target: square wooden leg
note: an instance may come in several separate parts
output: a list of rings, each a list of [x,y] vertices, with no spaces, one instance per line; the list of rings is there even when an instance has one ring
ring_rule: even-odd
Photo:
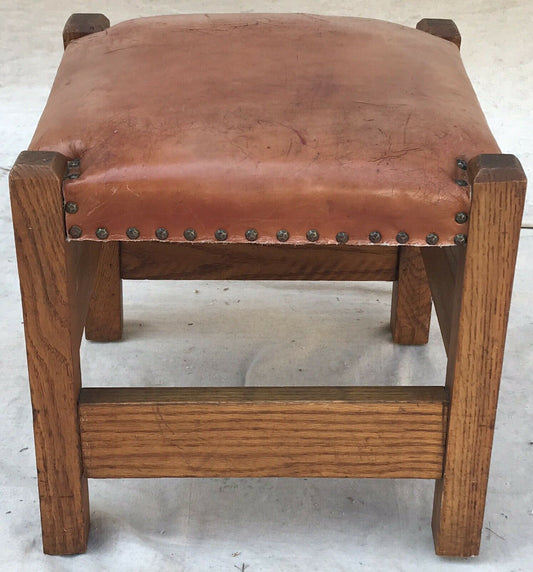
[[[81,458],[78,413],[78,398],[81,384],[80,377],[79,347],[98,256],[94,243],[68,243],[65,236],[63,210],[62,183],[67,159],[60,154],[47,152],[22,152],[10,173],[10,188],[24,320],[30,387],[31,393],[44,551],[50,554],[67,554],[83,552],[86,547],[89,523],[88,491]]]
[[[446,385],[451,398],[443,478],[437,481],[434,503],[433,526],[436,554],[452,556],[469,556],[478,554],[480,543],[498,395],[506,332],[525,191],[526,179],[518,160],[512,155],[481,155],[469,163],[469,177],[472,184],[472,199],[467,246],[458,247],[457,263],[455,271],[456,281],[449,338],[447,378]],[[424,255],[430,257],[432,253],[430,248]]]
[[[93,341],[106,342],[120,340],[122,336],[123,320],[122,291],[122,281],[120,275],[120,246],[117,241],[99,244],[99,261],[89,306],[85,327],[86,338]]]
[[[405,345],[422,345],[428,342],[431,313],[431,296],[420,248],[414,247],[400,247],[398,257],[398,274],[393,286],[391,317],[390,324],[394,343]]]

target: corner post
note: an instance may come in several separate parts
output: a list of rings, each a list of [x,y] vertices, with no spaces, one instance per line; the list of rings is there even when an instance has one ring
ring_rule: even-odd
[[[82,552],[86,549],[89,521],[88,489],[81,458],[78,412],[78,398],[81,387],[79,349],[98,254],[91,244],[73,244],[66,240],[63,210],[62,183],[66,168],[66,158],[58,153],[26,151],[20,154],[10,173],[10,191],[22,302],[33,419],[44,552],[51,554],[70,554]]]
[[[480,155],[469,162],[468,173],[472,186],[472,198],[467,246],[458,246],[457,278],[453,306],[446,385],[450,398],[450,407],[443,477],[437,481],[434,500],[433,529],[436,554],[448,556],[472,556],[479,553],[502,363],[522,214],[525,200],[526,179],[519,161],[513,155]]]

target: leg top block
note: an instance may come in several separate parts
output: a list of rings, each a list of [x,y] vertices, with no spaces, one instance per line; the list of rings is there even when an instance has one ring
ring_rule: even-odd
[[[424,18],[417,23],[416,27],[417,29],[454,43],[459,49],[461,45],[461,35],[454,21],[450,19],[436,19]]]
[[[76,13],[71,15],[65,24],[63,31],[63,40],[64,48],[66,49],[69,43],[75,40],[88,35],[105,30],[110,27],[110,21],[105,15],[98,13]]]
[[[472,159],[468,165],[468,173],[471,181],[477,183],[490,183],[511,181],[525,184],[527,180],[525,173],[520,162],[517,157],[511,154],[482,154]]]

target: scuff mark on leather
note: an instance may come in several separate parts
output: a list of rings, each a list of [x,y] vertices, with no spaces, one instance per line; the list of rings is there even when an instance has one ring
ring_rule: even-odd
[[[268,124],[275,125],[279,125],[295,133],[299,139],[301,144],[306,147],[307,141],[300,131],[294,127],[281,122],[266,120],[258,119],[257,122],[259,125]]]
[[[298,137],[302,145],[305,146],[307,145],[307,141],[306,140],[303,136],[296,128],[280,123],[282,126],[294,132]]]
[[[403,129],[403,143],[406,144],[406,133],[407,127],[412,115],[412,113],[410,112],[405,122]]]
[[[379,163],[380,162],[389,159],[396,159],[400,158],[404,156],[408,153],[412,151],[419,151],[423,148],[419,147],[415,147],[413,148],[408,148],[404,150],[400,151],[392,151],[392,154],[384,155],[375,159],[369,159],[369,162]]]

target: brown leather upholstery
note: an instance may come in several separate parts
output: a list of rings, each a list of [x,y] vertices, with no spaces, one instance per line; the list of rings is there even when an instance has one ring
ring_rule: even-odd
[[[170,16],[132,20],[69,44],[30,149],[56,151],[80,160],[79,177],[64,180],[65,200],[77,203],[77,212],[65,215],[67,228],[76,225],[82,229],[81,239],[96,240],[95,229],[105,227],[111,240],[127,240],[126,229],[136,227],[142,240],[156,240],[155,229],[166,228],[169,241],[184,241],[184,229],[194,228],[197,241],[214,242],[216,229],[226,230],[228,242],[246,242],[245,231],[256,228],[259,243],[277,243],[276,232],[281,229],[289,231],[289,243],[307,243],[307,230],[318,230],[318,243],[335,243],[338,232],[349,234],[349,244],[369,244],[369,233],[379,230],[382,244],[396,244],[399,230],[409,234],[408,244],[425,245],[427,233],[437,233],[439,245],[452,244],[456,233],[464,233],[467,225],[455,222],[456,212],[469,212],[469,188],[455,183],[466,174],[455,166],[457,158],[469,159],[478,154],[499,152],[465,72],[456,45],[426,33],[390,23],[366,19],[301,15],[239,15]]]

